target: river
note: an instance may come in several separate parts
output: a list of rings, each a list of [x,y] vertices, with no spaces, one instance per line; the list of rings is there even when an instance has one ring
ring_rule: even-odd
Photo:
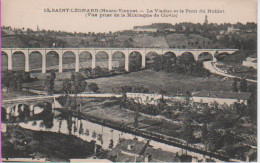
[[[68,134],[74,135],[83,140],[88,142],[95,141],[97,145],[101,145],[103,149],[108,149],[111,144],[111,140],[113,140],[113,147],[115,147],[121,138],[128,139],[132,139],[136,138],[140,141],[145,141],[146,139],[140,136],[136,136],[132,134],[127,133],[94,123],[84,119],[79,119],[70,115],[67,113],[62,113],[59,111],[51,108],[51,111],[45,108],[37,106],[31,112],[27,120],[16,123],[22,128],[31,130],[36,131],[45,131],[64,134],[70,135]],[[181,148],[162,143],[157,141],[151,140],[150,143],[151,146],[156,149],[160,149],[171,152],[181,154],[186,153],[186,150]],[[10,119],[18,119],[20,113],[21,115],[26,109],[22,108],[20,111],[8,112],[6,118],[7,116],[10,122]],[[190,151],[187,151],[187,154],[199,159],[205,159],[205,157],[201,154]],[[215,159],[214,160],[219,162],[221,160]],[[24,118],[19,118],[20,119]]]

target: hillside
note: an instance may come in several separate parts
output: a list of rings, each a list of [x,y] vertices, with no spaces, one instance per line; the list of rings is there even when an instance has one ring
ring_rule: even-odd
[[[197,34],[189,34],[191,35],[180,34],[172,33],[174,34],[169,34],[165,37],[169,46],[169,47],[174,48],[210,48],[213,46],[211,46],[212,44],[210,39],[203,37]]]
[[[86,37],[78,36],[60,36],[54,37],[44,36],[22,35],[8,35],[2,36],[2,48],[17,47],[38,47],[47,48],[52,46],[54,41],[58,47],[78,47],[82,48],[87,47],[126,47],[125,43],[124,45],[125,40],[132,40],[129,46],[137,48],[196,48],[211,48],[211,41],[206,38],[196,34],[192,34],[188,36],[184,34],[169,34],[165,36],[161,35],[136,34],[132,36],[124,35],[120,35],[114,38],[114,40],[110,38],[105,41],[101,41],[95,37],[91,37],[87,36]],[[111,39],[114,42],[111,45]]]
[[[161,31],[166,29],[169,28],[173,28],[173,25],[169,23],[154,23],[150,25],[140,26],[134,26],[134,29],[139,28],[144,28],[142,29],[147,28],[153,28],[157,29]]]
[[[169,46],[167,42],[167,41],[164,36],[160,36],[156,37],[152,36],[136,36],[132,39],[134,40],[133,46],[134,44],[134,47],[152,47],[165,48],[169,48]]]
[[[231,55],[229,55],[222,60],[225,62],[235,62],[242,63],[242,61],[246,60],[246,58],[250,56],[251,57],[257,57],[257,55],[255,51],[238,51],[236,52]]]
[[[3,37],[1,37],[1,46],[2,48],[17,47],[26,47],[26,44],[16,35],[12,35]]]

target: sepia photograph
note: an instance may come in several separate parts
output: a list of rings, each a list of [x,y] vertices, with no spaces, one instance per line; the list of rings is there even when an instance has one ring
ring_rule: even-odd
[[[258,0],[144,0],[42,0],[1,0],[1,162],[148,162],[257,162],[257,10]]]

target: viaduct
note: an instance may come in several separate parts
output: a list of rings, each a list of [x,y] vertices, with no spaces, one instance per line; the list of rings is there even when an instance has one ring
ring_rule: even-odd
[[[196,61],[202,55],[206,53],[211,55],[214,62],[216,59],[215,53],[219,53],[217,54],[223,53],[232,54],[239,49],[179,49],[145,48],[1,48],[1,53],[4,52],[8,55],[8,70],[12,70],[12,58],[13,54],[18,52],[24,54],[25,58],[25,72],[29,72],[30,68],[29,61],[29,57],[32,53],[37,52],[41,54],[42,58],[42,73],[46,73],[46,59],[46,55],[51,52],[56,52],[59,57],[59,72],[63,72],[63,54],[66,52],[72,52],[75,56],[75,71],[78,72],[80,68],[79,63],[79,59],[82,52],[87,52],[91,54],[92,60],[92,69],[96,67],[96,55],[100,52],[105,52],[108,57],[108,69],[112,71],[112,61],[113,55],[117,52],[121,52],[124,54],[125,62],[125,70],[129,72],[129,56],[134,52],[139,53],[142,57],[142,68],[145,68],[146,61],[146,57],[149,53],[153,52],[159,55],[164,55],[167,53],[172,53],[177,57],[181,55],[186,52],[192,53]]]

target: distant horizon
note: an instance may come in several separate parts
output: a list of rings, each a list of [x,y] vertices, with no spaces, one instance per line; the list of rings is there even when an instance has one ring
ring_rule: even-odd
[[[38,25],[40,29],[48,30],[72,32],[80,32],[84,33],[89,32],[102,33],[111,31],[112,32],[127,30],[131,30],[135,26],[142,26],[149,25],[153,23],[167,23],[174,24],[184,22],[198,23],[203,24],[206,14],[208,17],[208,24],[214,23],[221,24],[227,23],[234,24],[238,22],[245,24],[248,22],[252,22],[257,24],[257,0],[190,0],[183,1],[181,0],[141,0],[143,1],[135,0],[112,0],[108,2],[104,0],[97,0],[93,1],[89,0],[76,0],[78,1],[66,0],[61,1],[59,0],[2,0],[2,8],[1,12],[2,18],[2,26],[10,26],[14,28],[28,28],[36,30]],[[107,9],[114,10],[123,9],[130,10],[134,9],[139,10],[143,10],[146,15],[146,10],[153,10],[157,9],[168,10],[198,10],[202,9],[207,10],[211,9],[225,11],[222,13],[178,13],[176,17],[154,17],[150,18],[134,17],[110,17],[102,18],[86,17],[86,12],[43,12],[48,9],[67,9],[65,8],[76,9]]]
[[[37,28],[38,26],[40,31],[44,30],[47,31],[49,30],[52,31],[60,32],[59,31],[63,32],[72,33],[76,32],[79,33],[87,33],[91,32],[92,34],[92,31],[83,31],[85,32],[79,31],[67,31],[56,29],[44,29],[37,25],[35,25],[36,27],[36,29],[31,28],[27,27],[18,27],[8,26],[1,24],[1,27],[11,27],[12,29],[17,28],[15,29],[20,29],[24,28],[25,30],[29,28],[30,29],[34,31],[37,31]],[[148,26],[154,24],[172,24],[174,26],[176,24],[185,23],[199,24],[203,25],[203,23],[199,23],[198,21],[198,23],[188,22],[182,22],[176,23],[174,24],[165,22],[166,23],[162,22],[158,22],[160,23],[155,22],[155,23],[140,25],[134,25],[132,28],[119,30],[117,31],[111,31],[112,33],[123,31],[129,30],[133,30],[133,28],[139,26],[137,27],[142,26]],[[212,23],[214,22],[210,23],[210,22],[207,24],[219,24],[217,25],[225,24],[229,24],[234,25],[238,23],[240,23],[244,25],[246,25],[248,23],[252,23],[259,24],[256,22],[247,22],[243,23],[239,22],[233,23],[226,23],[228,22],[222,23]],[[107,32],[93,32],[96,33],[109,33],[110,31],[105,31]]]

